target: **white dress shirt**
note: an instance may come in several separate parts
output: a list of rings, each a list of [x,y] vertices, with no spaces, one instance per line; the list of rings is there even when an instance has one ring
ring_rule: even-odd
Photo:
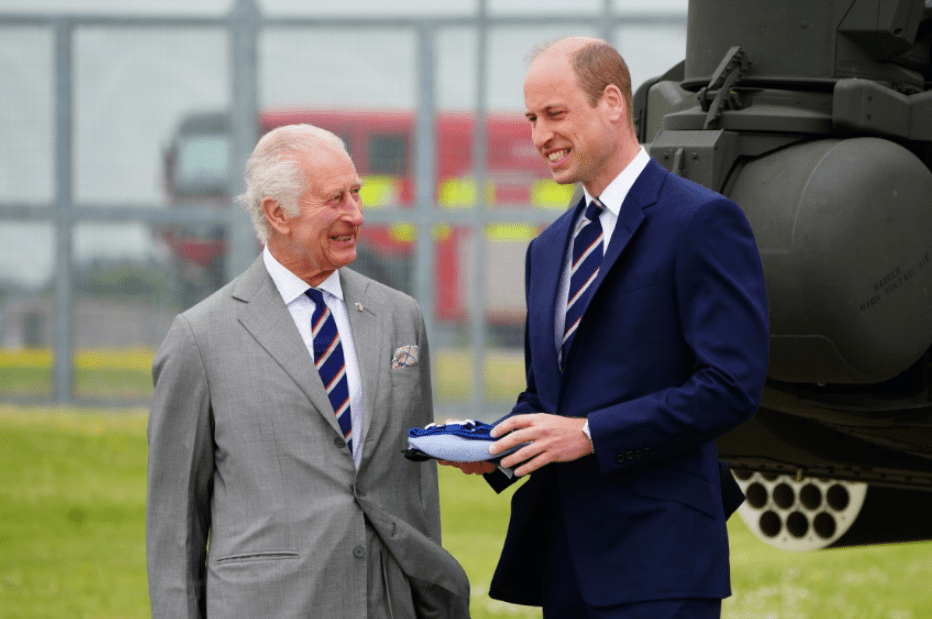
[[[600,214],[599,220],[603,230],[603,256],[609,244],[620,214],[622,204],[633,185],[651,159],[642,146],[637,155],[621,173],[609,184],[598,198],[605,207]],[[573,240],[571,240],[564,262],[558,289],[555,313],[555,345],[559,360],[562,356],[562,343],[565,329],[566,309],[570,285],[573,248]],[[583,222],[585,209],[584,208],[573,227],[573,237]],[[585,202],[587,206],[592,202],[593,197],[583,186]]]
[[[338,272],[334,271],[328,278],[317,287],[323,294],[324,301],[334,318],[340,337],[344,357],[350,397],[351,419],[353,430],[353,460],[358,469],[362,451],[361,446],[364,439],[362,435],[363,403],[361,375]],[[264,263],[293,319],[312,360],[314,359],[311,321],[316,305],[305,293],[310,286],[276,260],[266,246],[263,252]],[[317,372],[313,362],[308,365],[308,372]]]

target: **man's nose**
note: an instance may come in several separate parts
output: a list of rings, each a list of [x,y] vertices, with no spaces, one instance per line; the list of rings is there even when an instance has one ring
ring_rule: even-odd
[[[357,226],[361,226],[364,220],[364,215],[363,217],[361,200],[358,194],[349,193],[346,202],[344,212],[344,218],[353,225]]]
[[[537,149],[543,149],[552,138],[552,131],[548,128],[546,123],[539,120],[532,127],[532,142]]]

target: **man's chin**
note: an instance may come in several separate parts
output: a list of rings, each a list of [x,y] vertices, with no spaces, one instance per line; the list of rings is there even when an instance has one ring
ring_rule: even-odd
[[[335,261],[334,259],[334,264],[339,265],[335,268],[341,268],[346,266],[350,266],[357,258],[357,254],[355,250],[350,255],[349,253],[339,256]]]
[[[552,171],[552,178],[554,182],[561,185],[574,184],[580,181],[579,180],[572,170],[567,169],[567,170]]]

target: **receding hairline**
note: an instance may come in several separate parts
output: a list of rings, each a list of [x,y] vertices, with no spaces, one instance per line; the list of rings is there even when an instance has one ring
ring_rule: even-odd
[[[591,107],[595,107],[608,86],[613,84],[620,90],[625,103],[630,110],[632,106],[631,77],[627,65],[616,48],[606,41],[593,37],[575,36],[561,39],[534,49],[532,53],[534,58],[528,68],[525,80],[525,87],[533,72],[537,74],[543,71],[546,75],[555,70],[552,62],[563,63],[568,67],[576,85],[586,96]]]
[[[545,55],[560,53],[570,61],[582,50],[594,45],[603,45],[611,47],[608,42],[600,38],[583,36],[571,36],[549,41],[535,46],[527,56],[527,62],[528,66],[532,65],[537,59]]]

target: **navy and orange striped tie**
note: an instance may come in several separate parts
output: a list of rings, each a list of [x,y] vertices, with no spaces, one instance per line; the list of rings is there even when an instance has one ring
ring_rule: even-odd
[[[584,218],[580,223],[573,241],[572,267],[570,273],[570,285],[567,303],[564,335],[561,347],[561,369],[563,368],[571,345],[584,312],[592,296],[594,282],[598,274],[604,254],[603,243],[603,230],[599,220],[599,216],[604,207],[596,198],[586,208]]]
[[[312,288],[306,291],[306,295],[315,303],[315,310],[312,317],[312,334],[315,365],[319,373],[337,417],[339,426],[347,445],[352,453],[352,426],[349,390],[344,357],[339,333],[333,316],[323,299],[322,291]]]

